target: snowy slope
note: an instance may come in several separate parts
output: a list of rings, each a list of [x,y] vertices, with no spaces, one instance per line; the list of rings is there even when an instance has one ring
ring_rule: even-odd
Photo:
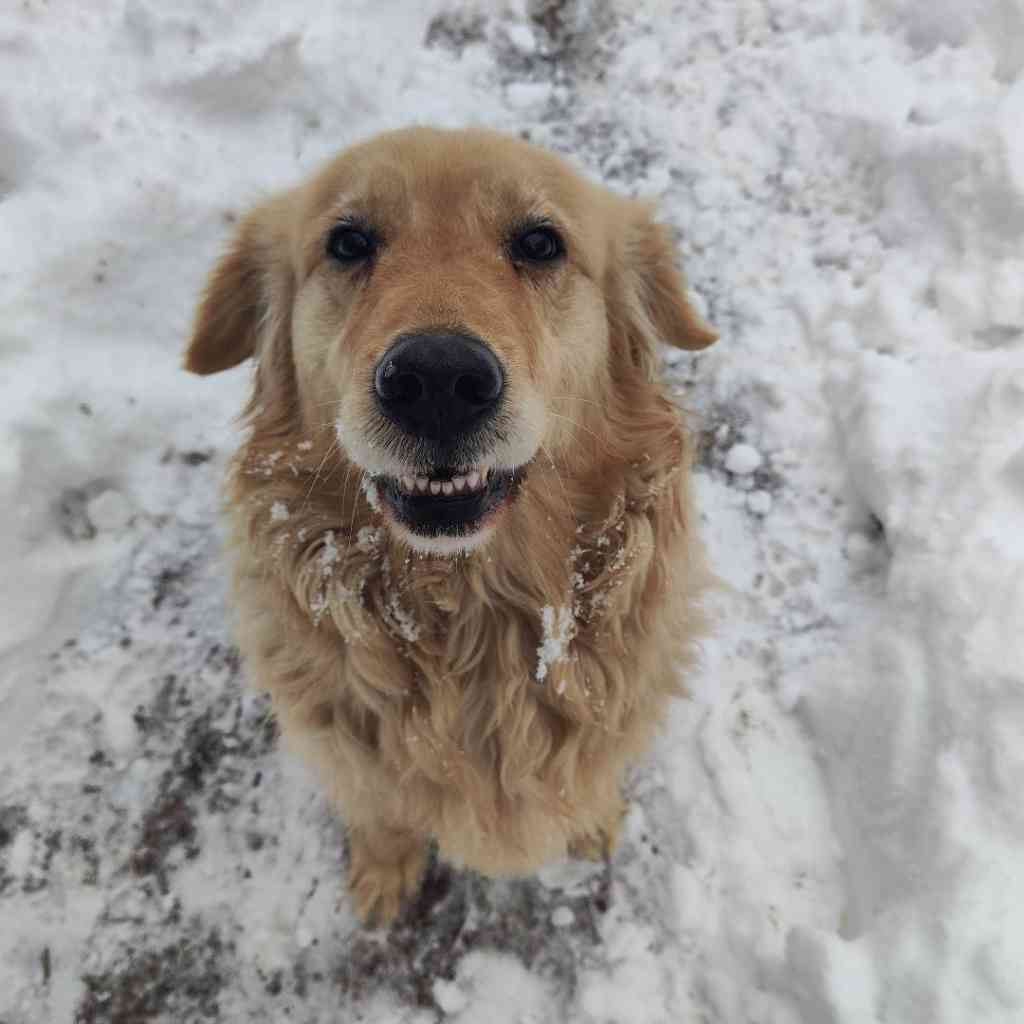
[[[1024,11],[1016,0],[832,0],[443,2],[244,4],[220,0],[30,3],[0,9],[0,892],[0,1022],[342,1021],[578,1024],[997,1024],[1024,1021],[1024,542],[1019,526],[1024,502]],[[300,767],[280,752],[262,699],[248,692],[231,644],[216,523],[217,488],[248,379],[245,370],[201,381],[177,369],[196,292],[232,223],[254,197],[296,179],[351,140],[409,121],[490,124],[555,147],[616,188],[657,198],[680,237],[692,283],[724,340],[701,357],[671,355],[664,371],[704,437],[698,480],[709,550],[724,582],[702,668],[651,759],[634,773],[625,839],[609,870],[556,864],[539,879],[495,883],[437,868],[411,918],[388,934],[359,931],[344,899],[341,829]]]

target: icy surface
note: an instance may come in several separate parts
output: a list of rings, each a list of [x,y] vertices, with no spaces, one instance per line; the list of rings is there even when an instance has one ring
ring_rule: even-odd
[[[0,595],[0,1022],[155,1021],[591,1024],[1010,1024],[1024,1020],[1024,530],[1024,132],[1024,10],[1017,0],[836,0],[431,2],[255,4],[115,2],[4,5],[0,21]],[[343,894],[343,832],[300,767],[281,751],[263,701],[247,692],[231,643],[215,511],[248,371],[199,381],[180,372],[181,350],[203,276],[246,205],[355,139],[408,121],[491,124],[555,147],[620,190],[657,199],[680,238],[697,304],[722,331],[722,343],[699,357],[666,352],[668,385],[703,434],[697,487],[711,558],[726,585],[716,599],[717,632],[654,754],[632,774],[622,843],[609,868],[556,864],[534,879],[494,883],[436,868],[410,918],[386,935],[358,930]],[[559,634],[554,608],[537,667],[555,664]]]

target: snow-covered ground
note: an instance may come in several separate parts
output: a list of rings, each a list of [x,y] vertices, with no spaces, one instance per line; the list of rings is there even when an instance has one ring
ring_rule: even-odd
[[[1024,159],[1024,9],[1018,0],[589,0],[274,3],[30,0],[0,8],[0,1022],[12,1024],[175,1021],[550,1024],[974,1024],[1024,1021]],[[263,701],[247,691],[230,640],[216,522],[217,490],[247,380],[246,370],[201,381],[178,370],[196,292],[231,224],[255,196],[296,179],[352,140],[409,121],[490,124],[558,148],[618,189],[656,197],[680,236],[692,283],[724,337],[707,355],[667,359],[666,375],[705,437],[698,479],[709,549],[724,583],[702,669],[656,751],[631,779],[632,811],[611,871],[558,864],[538,879],[495,883],[436,868],[412,917],[388,934],[358,930],[343,896],[342,832],[301,768],[280,753]]]

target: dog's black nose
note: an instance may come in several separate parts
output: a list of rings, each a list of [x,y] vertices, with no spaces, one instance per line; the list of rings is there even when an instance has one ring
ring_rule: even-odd
[[[497,357],[485,343],[469,335],[440,333],[404,335],[382,357],[375,371],[375,389],[381,411],[389,419],[408,433],[431,440],[446,441],[456,440],[488,420],[497,410],[504,388],[504,375]]]

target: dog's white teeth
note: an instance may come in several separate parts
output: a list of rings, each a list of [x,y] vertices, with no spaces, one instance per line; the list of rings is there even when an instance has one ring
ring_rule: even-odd
[[[468,493],[482,489],[486,484],[491,470],[487,467],[480,467],[446,479],[433,479],[424,475],[403,475],[398,478],[398,482],[406,492],[449,496],[456,493]]]

